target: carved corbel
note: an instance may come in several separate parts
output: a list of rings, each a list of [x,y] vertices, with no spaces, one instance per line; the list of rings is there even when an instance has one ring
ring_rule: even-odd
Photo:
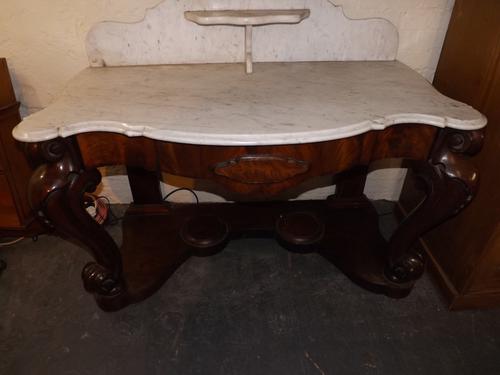
[[[484,130],[468,131],[447,130],[442,132],[436,141],[430,162],[434,165],[438,166],[448,178],[463,184],[465,189],[466,199],[461,202],[457,202],[458,205],[452,214],[456,214],[468,204],[476,194],[479,183],[479,174],[477,169],[471,161],[469,157],[475,155],[481,150],[484,139]]]
[[[477,190],[480,175],[469,157],[480,151],[484,137],[484,132],[480,130],[474,131],[462,131],[451,129],[444,129],[440,133],[435,142],[428,162],[410,161],[409,163],[426,192],[426,198],[414,209],[393,234],[388,245],[388,255],[389,259],[386,274],[387,278],[392,282],[401,283],[413,282],[421,276],[424,270],[424,256],[411,248],[419,237],[459,212],[471,201]]]

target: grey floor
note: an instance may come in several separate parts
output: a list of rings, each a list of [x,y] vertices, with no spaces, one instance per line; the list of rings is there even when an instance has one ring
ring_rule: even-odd
[[[142,303],[115,313],[104,313],[96,307],[91,296],[81,288],[80,269],[89,260],[84,251],[58,238],[43,235],[37,242],[26,240],[11,247],[1,249],[0,256],[8,262],[8,268],[0,278],[0,375],[27,374],[253,374],[500,374],[500,311],[449,312],[428,276],[424,276],[408,299],[394,300],[369,293],[355,286],[330,264],[317,255],[288,254],[272,241],[252,239],[232,242],[221,254],[208,258],[193,258],[183,265],[158,293]],[[386,233],[395,225],[390,215],[384,215],[381,225]],[[109,229],[116,238],[120,238],[120,228]],[[381,212],[391,206],[379,204]]]

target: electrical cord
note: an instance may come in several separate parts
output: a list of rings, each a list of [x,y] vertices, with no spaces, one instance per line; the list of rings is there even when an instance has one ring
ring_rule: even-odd
[[[13,245],[23,240],[26,237],[20,237],[12,241],[6,242],[4,242],[0,243],[0,247],[3,247]]]
[[[111,203],[108,197],[104,196],[100,196],[96,198],[99,200],[105,200],[106,202],[108,216],[104,222],[104,224],[111,225],[115,225],[119,223],[123,218],[125,216],[117,216],[113,211],[111,207]]]
[[[200,204],[199,199],[196,193],[196,192],[191,189],[183,187],[181,187],[173,190],[164,196],[162,200],[165,201],[172,195],[180,191],[188,191],[193,195],[196,200],[196,204]]]

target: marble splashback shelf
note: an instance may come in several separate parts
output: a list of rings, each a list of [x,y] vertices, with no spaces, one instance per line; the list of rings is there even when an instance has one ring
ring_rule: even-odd
[[[274,24],[295,24],[300,22],[311,14],[309,9],[288,10],[281,10],[272,9],[268,10],[233,10],[211,11],[186,11],[184,14],[186,19],[203,26],[225,25],[234,26],[245,26],[245,57],[246,73],[249,74],[253,72],[252,39],[252,27]]]
[[[270,9],[268,10],[233,10],[211,11],[188,11],[184,12],[185,18],[200,25],[226,25],[243,26],[250,25],[255,26],[259,25],[280,24],[293,24],[298,23],[310,15],[310,9],[300,9],[282,10]]]
[[[166,64],[221,63],[244,62],[246,58],[242,44],[242,30],[237,27],[228,27],[217,23],[266,23],[272,20],[273,24],[253,29],[252,42],[253,62],[323,61],[375,61],[396,59],[398,44],[398,31],[392,23],[380,18],[354,20],[346,17],[341,7],[335,5],[329,0],[258,0],[216,0],[208,2],[204,0],[167,0],[148,10],[141,21],[133,23],[107,21],[96,24],[88,33],[86,43],[90,67]],[[274,24],[284,21],[297,22],[303,17],[308,18],[294,25]],[[203,27],[196,23],[210,23],[209,27]],[[195,22],[186,19],[185,12],[191,17]],[[239,10],[229,13],[222,11],[228,9]]]

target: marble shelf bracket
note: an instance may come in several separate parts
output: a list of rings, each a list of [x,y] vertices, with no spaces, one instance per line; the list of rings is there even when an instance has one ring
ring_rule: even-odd
[[[245,25],[245,60],[246,72],[247,74],[251,74],[253,70],[252,55],[252,25]]]
[[[186,11],[184,14],[186,19],[203,26],[217,25],[240,26],[245,26],[245,59],[246,73],[251,74],[253,70],[252,63],[253,63],[252,50],[252,30],[253,26],[260,26],[274,24],[295,24],[299,23],[310,15],[310,9],[294,9],[292,10],[234,10],[212,11]]]

